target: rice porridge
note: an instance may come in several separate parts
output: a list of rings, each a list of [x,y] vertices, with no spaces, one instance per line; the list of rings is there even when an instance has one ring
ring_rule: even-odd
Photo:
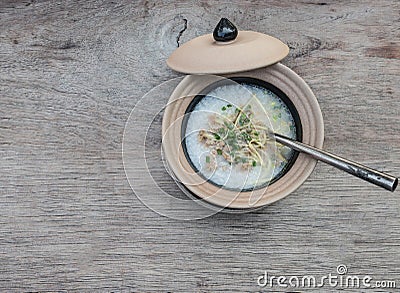
[[[276,143],[271,132],[278,133],[296,140],[296,127],[292,113],[279,96],[270,90],[254,84],[244,83],[242,84],[232,84],[220,86],[212,90],[196,104],[187,119],[184,141],[188,157],[195,168],[203,177],[218,186],[238,191],[262,187],[278,176],[288,165],[294,153],[291,149]]]

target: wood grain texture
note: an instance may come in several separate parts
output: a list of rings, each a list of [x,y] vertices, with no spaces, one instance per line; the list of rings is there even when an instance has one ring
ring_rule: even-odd
[[[400,287],[400,192],[389,193],[320,163],[307,182],[291,196],[255,213],[238,215],[220,214],[201,220],[183,222],[162,217],[148,209],[135,197],[125,177],[122,161],[121,146],[125,122],[136,102],[153,87],[179,75],[166,67],[165,60],[177,45],[201,34],[210,32],[221,16],[229,17],[240,29],[261,31],[280,38],[290,46],[291,54],[282,62],[293,69],[309,83],[320,103],[325,122],[325,149],[378,169],[400,175],[400,42],[400,1],[231,1],[225,4],[215,1],[178,1],[170,2],[148,1],[4,1],[0,2],[0,147],[2,175],[0,179],[0,292],[40,291],[97,292],[274,292],[287,290],[258,288],[256,278],[266,270],[272,274],[294,275],[334,273],[338,264],[346,264],[352,274],[370,274],[374,279],[396,280]],[[163,174],[161,165],[152,165],[158,184],[167,191],[182,195],[171,179]],[[159,150],[161,117],[155,121],[148,135],[150,149]],[[324,288],[323,292],[337,292],[331,288]]]

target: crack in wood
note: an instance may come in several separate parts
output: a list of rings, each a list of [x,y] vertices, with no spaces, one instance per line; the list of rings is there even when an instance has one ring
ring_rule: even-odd
[[[29,46],[34,47],[41,47],[54,50],[65,50],[75,48],[79,48],[79,45],[71,40],[72,39],[69,39],[65,41],[50,41],[52,42],[48,45],[42,44],[32,44]]]
[[[179,32],[176,38],[177,46],[178,48],[180,45],[180,39],[182,35],[186,30],[187,28],[187,24],[188,22],[186,18],[183,18],[184,24],[184,26],[182,30],[180,31]]]
[[[304,4],[316,5],[321,6],[328,5],[328,3],[324,2],[301,2]]]

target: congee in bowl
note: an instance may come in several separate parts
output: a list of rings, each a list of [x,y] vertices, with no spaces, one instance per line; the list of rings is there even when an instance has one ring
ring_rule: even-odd
[[[244,191],[262,188],[276,181],[290,169],[297,157],[297,152],[275,142],[272,132],[281,134],[293,139],[301,140],[301,125],[298,113],[289,98],[280,90],[267,82],[251,78],[231,78],[228,83],[225,79],[209,86],[193,99],[187,109],[182,128],[183,150],[188,161],[197,173],[212,184],[225,189],[237,191]]]

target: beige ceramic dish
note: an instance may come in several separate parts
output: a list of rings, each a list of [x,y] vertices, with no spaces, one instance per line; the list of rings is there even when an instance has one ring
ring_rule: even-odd
[[[189,75],[184,78],[174,91],[165,110],[162,126],[163,139],[162,143],[164,154],[170,169],[177,179],[181,181],[190,192],[209,203],[222,207],[234,209],[251,209],[270,204],[286,196],[296,190],[310,175],[316,164],[316,160],[304,154],[299,154],[291,168],[280,178],[267,187],[249,191],[236,192],[219,187],[205,180],[193,170],[184,153],[181,143],[182,123],[184,115],[191,101],[205,88],[216,81],[217,76],[199,75]],[[224,75],[224,78],[237,77],[242,77],[258,79],[270,83],[284,92],[294,105],[299,115],[302,128],[302,142],[322,149],[324,137],[324,126],[321,111],[317,100],[308,85],[294,72],[284,65],[278,63],[267,67],[250,71]],[[258,198],[255,204],[251,203],[251,198]]]
[[[184,44],[172,53],[167,61],[167,65],[176,71],[188,74],[223,74],[246,71],[268,66],[282,60],[289,52],[288,46],[274,37],[257,32],[249,31],[240,31],[237,38],[233,41],[228,43],[214,42],[211,34],[201,36],[191,40]]]

